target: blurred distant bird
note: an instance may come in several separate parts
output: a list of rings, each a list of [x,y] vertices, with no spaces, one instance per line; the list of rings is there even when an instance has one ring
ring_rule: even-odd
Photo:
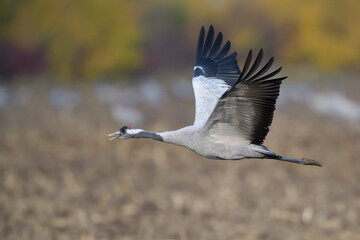
[[[217,36],[214,42],[214,29],[211,24],[205,39],[205,31],[203,26],[199,36],[192,83],[195,95],[196,109],[194,124],[174,131],[168,131],[160,133],[150,132],[137,128],[126,126],[109,135],[110,139],[147,138],[174,144],[188,148],[204,157],[212,159],[237,160],[248,158],[273,159],[307,165],[322,166],[318,161],[304,158],[300,159],[284,157],[272,152],[262,144],[268,132],[273,118],[273,114],[281,82],[287,77],[273,77],[281,71],[281,67],[272,72],[268,72],[274,61],[273,57],[257,72],[263,57],[263,51],[261,50],[251,65],[252,51],[250,51],[241,72],[236,61],[236,52],[227,55],[230,49],[230,44],[228,40],[221,49],[223,37],[221,31]]]

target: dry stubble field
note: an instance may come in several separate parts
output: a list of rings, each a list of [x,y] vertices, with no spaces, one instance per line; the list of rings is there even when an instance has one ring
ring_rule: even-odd
[[[296,157],[306,156],[323,162],[323,168],[298,165],[268,160],[218,161],[205,159],[186,149],[148,140],[135,140],[106,142],[106,134],[128,123],[120,124],[115,122],[104,105],[96,101],[91,91],[85,88],[82,92],[85,97],[75,109],[54,109],[48,105],[45,96],[47,88],[37,88],[37,95],[24,104],[0,109],[0,239],[14,240],[25,239],[79,239],[83,240],[102,239],[247,239],[251,240],[282,239],[305,239],[324,240],[333,239],[360,240],[360,126],[341,122],[315,113],[301,105],[292,105],[277,111],[265,145],[280,154]],[[149,121],[142,128],[160,131],[177,128],[192,122],[193,110],[192,101],[174,101],[167,103],[164,109],[151,111],[144,108]]]

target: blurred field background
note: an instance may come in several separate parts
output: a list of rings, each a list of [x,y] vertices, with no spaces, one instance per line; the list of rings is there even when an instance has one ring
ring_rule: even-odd
[[[205,0],[197,1],[128,1],[122,0],[88,1],[2,0],[0,4],[0,239],[181,239],[238,239],[261,240],[284,239],[333,239],[360,240],[360,94],[360,33],[358,29],[360,2],[355,0],[335,1],[238,1],[234,0],[220,1]],[[237,52],[241,67],[250,48],[256,51],[263,47],[266,57],[275,56],[276,64],[284,66],[283,73],[290,77],[283,83],[273,124],[264,145],[285,156],[314,158],[323,162],[324,168],[310,167],[267,160],[219,161],[205,159],[186,149],[148,140],[106,141],[106,135],[126,124],[159,132],[174,129],[193,123],[194,103],[191,81],[197,38],[201,26],[212,25],[232,42],[232,50]]]

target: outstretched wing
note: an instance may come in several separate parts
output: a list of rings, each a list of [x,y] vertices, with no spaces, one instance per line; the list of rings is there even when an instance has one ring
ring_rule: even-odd
[[[255,144],[262,144],[269,130],[273,117],[273,113],[275,109],[276,100],[279,94],[280,84],[286,77],[272,78],[281,71],[281,67],[271,73],[267,73],[274,61],[273,57],[257,72],[256,72],[263,58],[263,52],[261,49],[255,60],[251,67],[252,51],[250,50],[240,77],[236,84],[220,98],[215,109],[204,127],[204,132],[208,132],[211,137],[216,141],[227,141],[232,140]]]
[[[223,38],[221,31],[214,40],[214,29],[211,24],[205,40],[205,32],[204,27],[202,27],[199,36],[193,78],[192,82],[194,90],[196,107],[195,120],[194,125],[202,127],[205,124],[216,105],[219,98],[236,83],[240,75],[240,71],[237,62],[236,57],[237,53],[234,52],[227,56],[231,45],[229,41],[227,41],[220,51]]]

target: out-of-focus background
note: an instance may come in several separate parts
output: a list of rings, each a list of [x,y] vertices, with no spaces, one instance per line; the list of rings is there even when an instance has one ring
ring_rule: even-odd
[[[55,0],[1,0],[0,5],[0,239],[212,239],[342,239],[351,240],[360,239],[360,84],[359,80],[360,48],[360,2],[355,0],[335,1],[238,1],[234,0],[164,1],[89,0],[85,1]],[[250,48],[257,52],[262,47],[267,58],[275,56],[277,66],[284,66],[282,74],[290,76],[283,83],[273,123],[265,144],[274,151],[287,156],[313,158],[323,162],[324,168],[311,167],[267,160],[217,161],[205,159],[186,149],[148,140],[106,141],[106,135],[126,124],[155,131],[165,131],[191,124],[195,115],[191,80],[198,33],[202,24],[207,28],[211,24],[232,42],[232,50],[237,52],[241,67]]]

